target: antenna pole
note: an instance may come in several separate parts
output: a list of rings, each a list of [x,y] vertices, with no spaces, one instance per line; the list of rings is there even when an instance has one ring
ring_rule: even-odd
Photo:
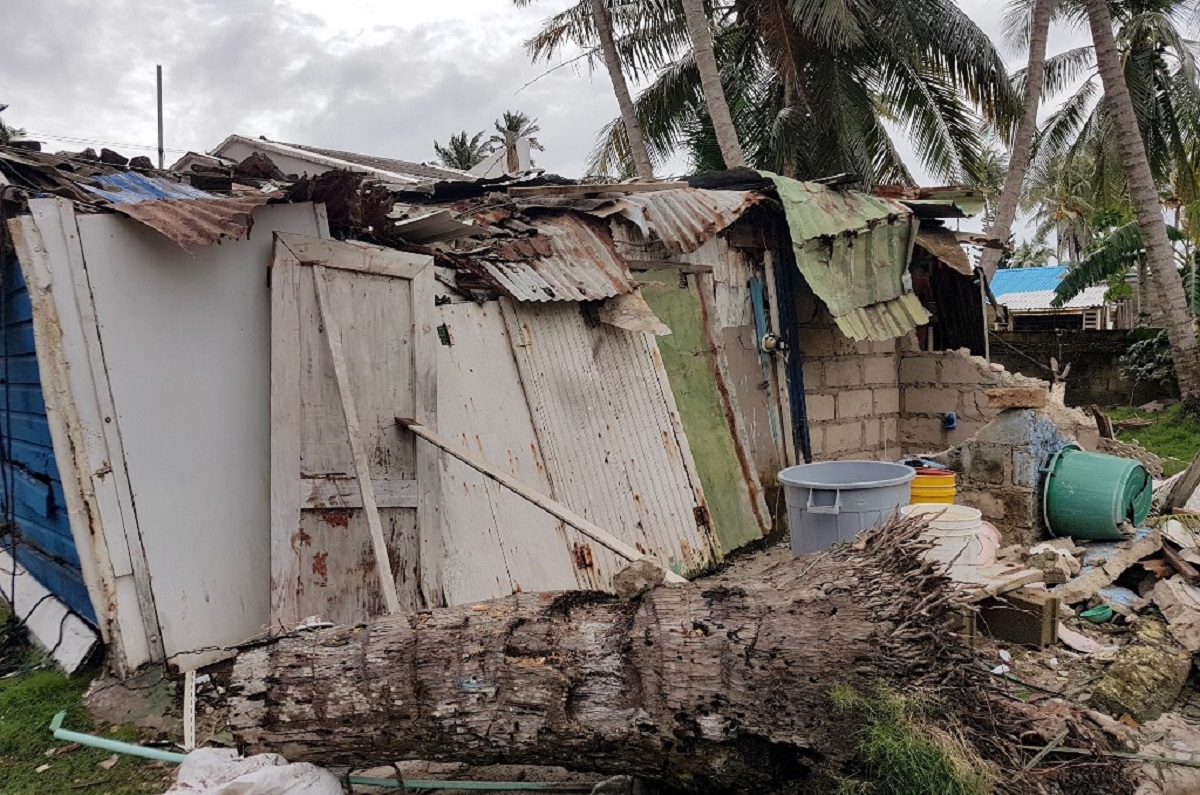
[[[158,168],[161,170],[165,168],[164,159],[163,111],[163,96],[162,65],[156,65],[157,89],[157,117],[158,139]]]

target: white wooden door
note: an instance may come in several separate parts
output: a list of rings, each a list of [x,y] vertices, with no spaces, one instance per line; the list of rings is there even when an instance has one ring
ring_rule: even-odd
[[[438,452],[395,424],[400,415],[436,428],[436,345],[432,259],[364,244],[329,241],[277,234],[272,271],[271,427],[272,623],[287,629],[310,616],[344,625],[389,612],[406,612],[444,602],[441,580],[442,547]]]

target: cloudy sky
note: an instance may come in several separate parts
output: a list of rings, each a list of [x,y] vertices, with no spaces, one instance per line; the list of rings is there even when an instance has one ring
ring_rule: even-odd
[[[538,164],[564,175],[579,175],[598,128],[618,112],[606,76],[568,65],[547,74],[546,64],[531,65],[522,45],[546,15],[567,6],[570,0],[541,0],[519,9],[509,0],[27,0],[0,0],[6,45],[0,49],[0,102],[9,104],[4,121],[28,130],[53,150],[108,145],[128,156],[155,152],[154,66],[162,63],[165,77],[165,132],[168,164],[186,150],[205,151],[232,132],[418,161],[432,160],[432,142],[460,129],[482,130],[505,109],[519,109],[539,118],[545,150]],[[957,0],[997,42],[1001,42],[1001,0]],[[1082,41],[1082,32],[1059,32],[1050,40],[1052,53]],[[1023,61],[1023,54],[1005,51],[1012,62]]]

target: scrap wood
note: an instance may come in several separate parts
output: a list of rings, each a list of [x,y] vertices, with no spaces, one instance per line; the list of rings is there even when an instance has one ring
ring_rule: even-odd
[[[1168,629],[1173,638],[1190,651],[1194,653],[1200,651],[1200,590],[1177,577],[1161,580],[1150,592],[1150,597],[1168,623]]]
[[[1115,434],[1113,421],[1109,417],[1098,405],[1092,404],[1091,410],[1095,418],[1101,439],[1115,439]]]
[[[1200,572],[1192,564],[1188,562],[1169,544],[1164,544],[1162,548],[1164,557],[1179,573],[1182,578],[1191,585],[1196,585],[1200,584]]]
[[[1057,630],[1058,640],[1072,650],[1085,654],[1102,654],[1115,653],[1118,648],[1116,644],[1104,644],[1090,638],[1083,634],[1070,629],[1059,621]]]
[[[1164,500],[1163,507],[1165,513],[1177,508],[1184,508],[1190,499],[1200,486],[1200,455],[1198,455],[1174,483]]]
[[[1161,580],[1175,573],[1175,568],[1165,560],[1161,558],[1150,558],[1140,562],[1140,565],[1149,573]]]
[[[1156,530],[1139,532],[1137,536],[1119,544],[1092,544],[1086,548],[1082,572],[1067,583],[1055,587],[1052,592],[1062,600],[1063,604],[1073,604],[1092,597],[1102,588],[1111,584],[1126,570],[1141,560],[1157,552],[1162,546],[1162,535]],[[1096,560],[1097,555],[1109,550],[1108,557],[1102,560]]]
[[[435,431],[407,418],[397,418],[397,422],[419,437],[536,505],[602,546],[628,561],[647,559],[666,570],[666,582],[683,583],[688,581],[661,563],[646,555],[550,497],[539,492],[443,437]]]
[[[968,601],[977,602],[1009,592],[1030,584],[1043,581],[1044,573],[1038,569],[1002,564],[996,564],[989,566],[961,567],[953,573],[954,580],[968,589]]]

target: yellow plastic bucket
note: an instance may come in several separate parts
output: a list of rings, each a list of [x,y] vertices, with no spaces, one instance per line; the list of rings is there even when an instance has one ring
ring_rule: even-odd
[[[911,503],[916,504],[934,503],[945,504],[953,504],[956,494],[955,473],[946,471],[922,468],[917,470],[916,476],[911,483]]]

